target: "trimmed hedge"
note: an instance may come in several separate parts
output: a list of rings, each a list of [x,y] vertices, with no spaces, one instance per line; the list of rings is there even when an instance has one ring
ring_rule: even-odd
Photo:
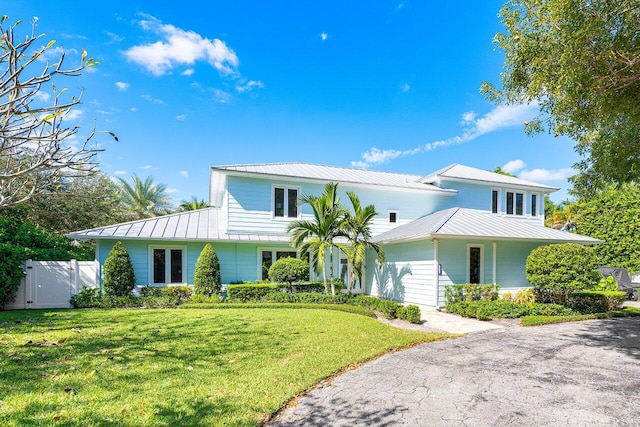
[[[237,285],[228,285],[226,289],[227,293],[226,301],[231,302],[241,302],[239,303],[257,302],[268,293],[275,292],[279,289],[280,285],[276,284],[241,284]]]
[[[555,316],[576,314],[573,310],[564,306],[555,304],[518,304],[510,301],[500,300],[494,301],[460,301],[447,306],[447,311],[458,314],[464,317],[475,318],[479,320],[490,320],[494,318],[517,318],[532,315],[536,315]]]
[[[626,293],[622,291],[579,291],[571,294],[567,305],[572,308],[583,314],[603,313],[610,311],[620,310],[622,307],[626,297]]]
[[[413,305],[404,306],[401,304],[391,300],[386,300],[371,296],[365,295],[357,295],[352,298],[351,304],[353,304],[381,312],[384,317],[390,320],[396,318],[417,324],[421,322],[421,316],[420,307]]]
[[[463,301],[490,301],[497,300],[498,298],[500,286],[492,284],[455,284],[445,286],[445,305],[447,305]]]

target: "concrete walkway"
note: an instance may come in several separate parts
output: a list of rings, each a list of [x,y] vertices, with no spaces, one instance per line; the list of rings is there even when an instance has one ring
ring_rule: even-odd
[[[431,332],[446,332],[454,334],[465,334],[503,328],[501,326],[491,322],[481,321],[474,319],[462,317],[458,315],[436,310],[436,309],[428,307],[420,307],[422,323],[417,325],[406,323],[408,322],[398,320],[390,321],[383,319],[378,319],[385,323],[401,328]]]
[[[638,426],[640,422],[640,317],[565,323],[535,327],[499,328],[467,335],[460,338],[420,345],[404,351],[385,355],[356,369],[319,385],[266,425],[275,426],[477,426],[548,425],[579,426]],[[439,316],[426,313],[427,321],[435,325]]]

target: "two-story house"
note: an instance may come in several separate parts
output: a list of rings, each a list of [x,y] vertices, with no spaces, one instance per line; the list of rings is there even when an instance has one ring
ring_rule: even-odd
[[[210,176],[210,207],[203,209],[74,232],[67,236],[77,239],[93,239],[97,241],[96,258],[102,266],[114,243],[122,241],[130,254],[139,285],[161,286],[172,284],[192,284],[195,262],[206,243],[211,243],[219,257],[223,283],[265,279],[269,266],[283,256],[296,256],[295,249],[290,246],[286,228],[293,219],[311,219],[311,207],[296,203],[301,194],[321,194],[326,183],[337,182],[342,201],[347,204],[346,191],[355,191],[363,205],[373,204],[379,213],[372,225],[374,239],[384,246],[386,261],[381,264],[373,252],[367,258],[364,280],[355,291],[424,306],[443,306],[444,285],[455,283],[498,283],[503,290],[515,290],[529,286],[525,276],[525,261],[532,249],[545,244],[569,242],[584,244],[600,243],[595,239],[544,227],[544,195],[558,189],[552,187],[504,175],[455,164],[426,176],[392,173],[299,163],[212,166]],[[347,258],[336,250],[333,269],[343,278],[349,277]]]

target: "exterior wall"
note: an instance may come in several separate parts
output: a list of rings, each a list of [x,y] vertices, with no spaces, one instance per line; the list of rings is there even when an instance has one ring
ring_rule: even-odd
[[[249,233],[279,235],[284,235],[291,218],[272,218],[272,194],[274,185],[299,188],[299,194],[320,195],[324,190],[323,184],[289,180],[285,181],[233,176],[229,176],[227,181],[228,195],[228,231],[232,233]],[[425,215],[441,209],[457,196],[397,189],[383,189],[339,184],[338,191],[340,200],[345,206],[351,207],[346,191],[352,191],[357,194],[363,207],[372,203],[379,213],[372,223],[372,234],[375,235],[412,221]],[[312,209],[307,205],[302,205],[301,210],[301,219],[312,219]],[[395,211],[398,215],[398,222],[389,223],[389,211]]]
[[[222,283],[227,284],[234,281],[254,281],[259,279],[260,267],[258,259],[258,248],[276,248],[284,250],[293,250],[287,245],[266,245],[262,243],[230,243],[210,242],[216,252],[220,263]],[[186,276],[186,284],[193,284],[194,271],[196,261],[207,242],[188,242],[139,240],[124,240],[122,241],[130,256],[136,277],[136,285],[144,286],[149,284],[149,246],[181,246],[186,248]],[[110,250],[117,240],[100,240],[98,244],[97,259],[100,263],[101,269],[100,275],[102,278],[102,268]]]
[[[367,293],[378,296],[385,299],[389,299],[408,304],[435,306],[435,277],[436,271],[434,259],[434,251],[433,244],[427,241],[414,242],[385,245],[385,263],[380,266],[376,264],[372,253],[368,260],[367,277]]]

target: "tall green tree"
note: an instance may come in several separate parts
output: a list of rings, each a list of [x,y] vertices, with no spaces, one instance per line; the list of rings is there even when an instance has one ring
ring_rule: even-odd
[[[194,293],[197,295],[204,295],[209,297],[213,295],[219,295],[221,291],[221,277],[219,260],[216,253],[211,244],[207,243],[204,247],[196,261],[194,273]]]
[[[47,43],[43,40],[44,34],[36,33],[36,17],[29,28],[19,35],[21,20],[9,25],[7,16],[1,16],[0,21],[0,207],[16,206],[43,192],[51,191],[65,178],[89,174],[97,169],[97,155],[101,150],[93,139],[98,132],[94,129],[82,134],[78,125],[71,124],[71,112],[81,101],[81,96],[70,96],[65,88],[57,89],[54,82],[59,83],[66,77],[79,76],[84,70],[97,64],[95,60],[89,57],[83,49],[76,67],[67,67],[66,52],[58,53],[53,39]],[[47,55],[53,55],[58,58],[45,62],[40,60]],[[114,133],[106,132],[116,139]]]
[[[575,203],[575,223],[578,232],[604,241],[604,243],[594,246],[600,264],[615,267],[624,267],[635,273],[640,271],[640,184],[625,184],[618,187],[612,186],[591,196],[580,200]]]
[[[535,103],[539,105],[541,114],[526,125],[526,132],[533,133],[548,130],[555,135],[566,135],[577,141],[576,149],[584,158],[577,166],[583,176],[576,181],[581,186],[589,187],[593,181],[618,182],[630,182],[640,178],[640,111],[637,104],[640,97],[640,38],[639,34],[640,6],[636,0],[508,0],[498,14],[507,31],[496,34],[494,41],[498,48],[504,51],[505,59],[501,90],[489,83],[483,83],[481,90],[493,102],[511,104]]]
[[[166,184],[154,184],[152,176],[148,176],[143,182],[138,176],[133,174],[131,184],[119,177],[120,187],[122,200],[126,207],[135,219],[140,219],[162,215],[168,213],[171,207],[171,198],[166,192]]]
[[[208,205],[206,201],[202,199],[198,199],[194,195],[190,200],[186,201],[186,200],[181,201],[180,206],[179,204],[178,210],[182,212],[191,211],[206,208]]]
[[[352,268],[352,276],[349,280],[348,287],[348,292],[351,293],[355,281],[359,279],[362,284],[367,249],[372,249],[377,253],[380,263],[384,263],[385,256],[383,248],[378,244],[372,241],[371,228],[372,223],[375,217],[378,213],[372,204],[363,207],[357,195],[352,192],[346,192],[349,198],[353,209],[353,213],[347,213],[344,222],[344,228],[348,241],[348,245],[342,245],[341,248],[346,255]]]
[[[313,220],[296,220],[291,222],[286,230],[291,236],[291,245],[296,248],[299,254],[310,254],[312,264],[317,272],[322,270],[325,291],[328,292],[326,265],[326,254],[329,253],[329,272],[331,292],[335,296],[335,288],[333,254],[336,247],[335,238],[345,235],[343,227],[347,210],[340,202],[337,192],[338,183],[329,183],[325,185],[324,191],[320,196],[308,195],[303,195],[300,199],[301,204],[307,204],[311,207],[313,214]]]
[[[42,193],[29,200],[25,205],[28,211],[27,219],[37,225],[53,232],[61,234],[122,222],[128,219],[125,208],[121,200],[118,186],[104,174],[99,172],[94,175],[63,179],[57,188]]]

